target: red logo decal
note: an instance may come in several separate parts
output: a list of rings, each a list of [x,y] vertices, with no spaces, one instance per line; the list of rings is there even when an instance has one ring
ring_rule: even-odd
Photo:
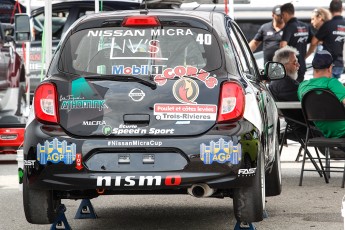
[[[76,167],[75,168],[79,170],[81,170],[83,168],[82,163],[82,154],[78,153],[77,155],[76,153]]]

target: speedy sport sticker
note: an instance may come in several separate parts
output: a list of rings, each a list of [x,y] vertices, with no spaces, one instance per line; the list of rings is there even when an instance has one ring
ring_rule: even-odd
[[[241,152],[241,144],[234,145],[232,141],[226,141],[222,138],[220,138],[217,142],[213,141],[210,141],[208,145],[204,143],[200,144],[200,158],[204,163],[205,164],[212,164],[213,162],[224,163],[228,162],[232,164],[239,164],[241,160],[242,153]]]
[[[168,68],[164,69],[163,74],[156,75],[153,80],[160,86],[161,86],[165,85],[168,79],[172,79],[176,77],[177,77],[181,78],[187,76],[191,78],[195,78],[205,83],[205,84],[209,89],[213,89],[218,83],[218,79],[213,76],[210,76],[210,73],[202,69],[199,69],[193,66],[186,66],[188,67],[181,66],[177,66],[174,68]]]
[[[217,106],[209,104],[172,104],[156,103],[154,106],[154,114],[156,119],[159,120],[197,120],[212,121],[216,120],[217,112]]]
[[[104,126],[102,129],[103,134],[107,136],[112,135],[147,135],[145,134],[154,135],[167,135],[174,134],[175,129],[159,129],[155,128],[139,127],[136,125],[128,125],[120,124],[118,128],[117,127],[113,128],[110,126]]]

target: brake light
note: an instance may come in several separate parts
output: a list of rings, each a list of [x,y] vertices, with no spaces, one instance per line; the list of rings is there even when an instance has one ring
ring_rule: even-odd
[[[217,122],[220,123],[225,123],[231,121],[236,121],[242,118],[243,116],[245,105],[245,95],[243,89],[241,85],[235,82],[227,82],[222,85],[220,94],[219,107]]]
[[[142,26],[153,27],[160,26],[160,23],[157,17],[155,16],[132,16],[124,18],[122,25],[122,26],[127,27],[137,27]]]
[[[55,85],[51,83],[43,83],[37,87],[34,97],[34,108],[36,119],[37,119],[41,122],[46,123],[58,123],[59,119],[57,106],[58,106],[57,93]]]

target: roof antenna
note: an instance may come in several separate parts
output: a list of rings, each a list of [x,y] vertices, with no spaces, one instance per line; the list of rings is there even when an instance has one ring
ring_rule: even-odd
[[[147,5],[147,1],[146,0],[142,0],[145,2],[145,10],[148,11]]]

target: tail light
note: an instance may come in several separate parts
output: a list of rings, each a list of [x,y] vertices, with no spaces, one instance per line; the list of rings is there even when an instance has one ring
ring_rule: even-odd
[[[217,122],[220,123],[225,123],[240,120],[243,116],[243,115],[245,107],[245,95],[243,89],[241,85],[235,82],[227,82],[222,85],[220,93],[219,108]]]
[[[160,26],[160,23],[157,17],[155,16],[132,16],[124,18],[122,25],[122,26],[127,27],[141,27],[139,26],[153,27]]]
[[[37,87],[34,97],[34,108],[36,119],[44,123],[58,123],[59,121],[58,110],[57,108],[58,104],[57,95],[57,91],[55,85],[51,83],[43,83]]]

